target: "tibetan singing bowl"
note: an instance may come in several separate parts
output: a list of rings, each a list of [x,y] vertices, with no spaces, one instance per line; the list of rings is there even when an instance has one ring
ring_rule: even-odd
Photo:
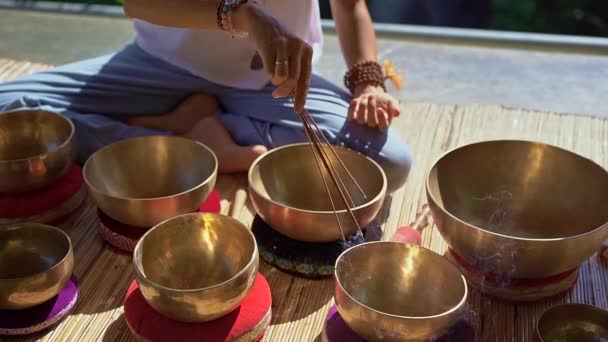
[[[115,220],[133,226],[149,228],[169,218],[187,213],[195,212],[206,199],[215,185],[218,165],[215,154],[203,144],[185,138],[165,136],[149,136],[128,139],[117,142],[100,149],[89,158],[83,167],[84,178],[91,194],[100,209]]]
[[[0,113],[0,193],[11,194],[34,191],[45,187],[62,177],[67,173],[75,158],[75,148],[74,125],[68,118],[55,113],[38,110],[18,110]]]
[[[508,279],[543,278],[559,274],[574,269],[596,252],[608,235],[608,171],[590,160],[563,149],[539,143],[520,141],[489,141],[464,146],[449,152],[440,158],[430,170],[427,181],[427,196],[434,220],[443,238],[454,251],[470,263],[482,270]]]
[[[70,239],[67,234],[57,228],[37,223],[21,223],[23,224],[9,225],[0,227],[0,310],[16,310],[25,309],[36,306],[45,302],[56,296],[63,288],[72,274],[74,263],[73,251]]]
[[[536,333],[539,341],[544,342],[603,342],[608,341],[608,311],[599,308],[591,305],[579,304],[563,304],[552,307],[543,313],[537,324],[537,329]]]
[[[213,213],[193,213],[175,217],[163,222],[149,230],[138,242],[135,248],[133,260],[137,279],[144,298],[159,313],[174,320],[184,322],[205,322],[224,316],[236,308],[250,291],[258,274],[259,262],[258,250],[254,236],[246,226],[231,217]]]
[[[349,327],[361,337],[369,341],[393,341],[426,340],[442,336],[461,318],[465,305],[468,291],[465,279],[462,275],[448,260],[428,249],[412,244],[385,241],[366,243],[351,248],[342,253],[336,261],[335,272],[335,301],[340,314]]]
[[[257,214],[276,231],[292,239],[311,242],[328,242],[342,239],[342,234],[322,177],[309,143],[287,145],[274,149],[259,157],[250,168],[248,176],[249,184],[249,194]],[[357,152],[343,147],[333,146],[335,151],[365,194],[365,198],[343,167],[326,146],[327,154],[347,189],[355,205],[351,207],[359,225],[364,228],[376,217],[383,203],[387,187],[387,181],[383,170],[375,161]],[[332,198],[346,238],[355,233],[357,229],[329,173],[321,166],[327,184],[331,190]]]

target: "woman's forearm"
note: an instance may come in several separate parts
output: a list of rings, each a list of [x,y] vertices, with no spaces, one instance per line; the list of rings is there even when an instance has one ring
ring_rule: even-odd
[[[372,21],[368,10],[364,0],[330,0],[331,8],[342,51],[347,64],[349,68],[356,63],[373,60],[377,60],[377,43]]]
[[[217,12],[218,0],[125,0],[124,5],[125,14],[131,18],[143,20],[157,25],[180,28],[208,30],[219,30],[217,22]],[[232,14],[232,21],[234,28],[240,31],[244,31],[245,27],[243,18],[246,11],[246,6],[242,6]]]

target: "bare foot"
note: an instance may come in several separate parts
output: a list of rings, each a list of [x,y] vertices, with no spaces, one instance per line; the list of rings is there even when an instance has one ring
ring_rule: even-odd
[[[216,117],[206,117],[201,120],[189,131],[182,136],[201,142],[210,148],[216,155],[218,159],[218,169],[220,173],[234,173],[247,171],[257,157],[267,152],[267,148],[261,145],[247,146],[239,146],[233,139],[228,131]]]
[[[138,116],[127,121],[131,125],[138,126],[150,129],[168,131],[178,134],[183,134],[189,131],[197,122],[206,117],[216,115],[218,110],[218,103],[214,96],[202,93],[197,93],[190,96],[183,101],[172,111],[166,114],[160,115]]]

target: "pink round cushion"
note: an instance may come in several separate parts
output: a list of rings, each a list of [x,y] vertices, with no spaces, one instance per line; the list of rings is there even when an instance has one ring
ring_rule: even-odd
[[[38,191],[20,194],[4,194],[0,195],[0,220],[12,220],[27,219],[30,221],[37,221],[36,216],[50,216],[45,214],[50,211],[58,210],[62,210],[64,205],[77,199],[79,200],[70,205],[65,215],[76,209],[83,201],[86,194],[81,168],[76,165],[71,167],[66,176],[47,187]],[[81,192],[85,196],[80,196]]]
[[[98,232],[102,238],[112,246],[122,251],[129,252],[133,251],[138,240],[147,230],[144,228],[127,225],[117,221],[105,214],[100,210],[98,210]],[[214,189],[207,198],[205,202],[199,207],[198,212],[204,212],[219,213],[221,210],[221,205],[219,193]]]
[[[251,291],[238,308],[227,315],[212,321],[201,323],[185,323],[172,320],[155,311],[145,300],[139,289],[138,283],[134,280],[128,289],[124,305],[125,319],[133,334],[142,339],[148,341],[205,341],[209,342],[232,341],[260,341],[271,320],[271,312],[272,298],[270,288],[266,279],[259,273]]]

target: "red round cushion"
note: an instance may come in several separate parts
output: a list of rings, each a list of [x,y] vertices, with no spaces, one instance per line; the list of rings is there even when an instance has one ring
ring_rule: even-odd
[[[132,332],[139,337],[149,341],[205,341],[212,342],[241,340],[248,341],[258,341],[262,338],[267,327],[270,323],[272,299],[270,288],[266,279],[259,273],[251,291],[238,308],[227,315],[212,321],[194,324],[175,321],[165,317],[153,309],[146,301],[140,291],[137,281],[133,281],[127,292],[124,307],[125,319]]]
[[[114,233],[133,239],[139,239],[147,230],[146,228],[131,226],[118,221],[112,218],[98,209],[98,216],[102,224]],[[199,207],[198,212],[204,212],[217,213],[221,212],[221,205],[219,193],[213,189],[203,204]]]
[[[62,203],[69,200],[78,193],[83,185],[83,177],[81,168],[77,165],[73,165],[68,172],[65,177],[45,188],[34,192],[19,194],[12,194],[0,195],[0,218],[10,219],[34,216],[57,207]]]
[[[131,226],[120,222],[113,219],[98,209],[98,232],[103,239],[111,245],[120,250],[128,252],[132,252],[141,236],[148,230],[144,228]],[[217,213],[221,212],[221,205],[219,193],[215,190],[213,190],[202,205],[198,209],[199,212],[206,212]]]
[[[220,213],[221,211],[221,199],[219,193],[215,189],[211,191],[211,192],[205,201],[199,208],[199,212]]]

